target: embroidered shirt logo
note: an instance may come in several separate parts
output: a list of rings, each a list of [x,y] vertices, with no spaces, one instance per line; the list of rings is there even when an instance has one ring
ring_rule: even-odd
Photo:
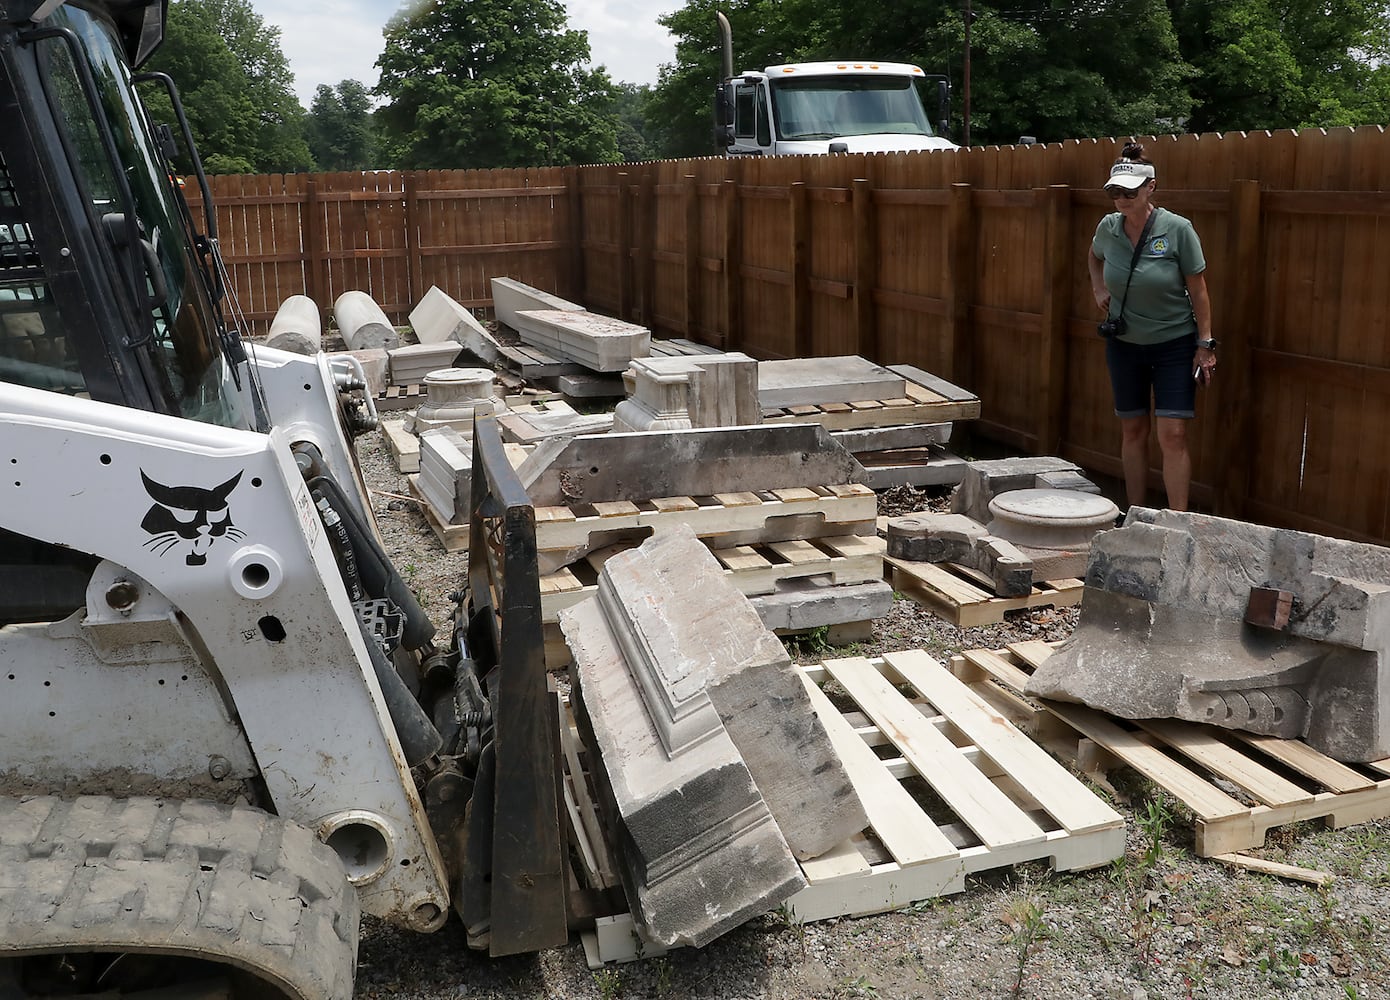
[[[1165,237],[1154,237],[1150,242],[1150,254],[1156,257],[1166,255],[1169,245]]]

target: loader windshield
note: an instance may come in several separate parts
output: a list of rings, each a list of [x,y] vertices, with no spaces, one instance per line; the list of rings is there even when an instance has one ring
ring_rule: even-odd
[[[874,134],[910,134],[930,137],[934,134],[912,77],[885,74],[838,74],[781,78],[770,81],[780,140],[812,140]]]
[[[156,151],[143,108],[136,97],[114,27],[93,13],[67,4],[43,23],[50,33],[37,37],[16,56],[33,62],[16,68],[34,72],[34,98],[47,112],[58,150],[39,150],[58,155],[70,172],[72,196],[66,204],[79,214],[68,226],[94,234],[100,256],[75,263],[106,272],[89,274],[89,287],[107,289],[101,307],[120,323],[100,322],[80,314],[80,303],[51,293],[46,271],[58,263],[39,254],[43,226],[57,229],[56,220],[43,219],[14,182],[0,192],[0,214],[8,215],[8,232],[0,228],[0,259],[24,266],[0,287],[0,378],[57,391],[92,394],[87,376],[97,359],[137,372],[153,409],[212,423],[246,428],[251,423],[219,343],[218,321],[166,165]],[[93,322],[107,339],[103,359],[80,347],[73,326]]]

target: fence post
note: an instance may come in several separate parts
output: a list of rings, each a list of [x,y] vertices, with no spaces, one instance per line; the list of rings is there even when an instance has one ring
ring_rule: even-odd
[[[809,219],[806,185],[804,181],[795,181],[790,187],[791,279],[791,324],[795,357],[811,357],[814,350],[810,320],[808,249]]]
[[[569,270],[566,297],[584,304],[586,279],[584,255],[584,226],[580,169],[572,166],[564,168],[568,217]]]
[[[1234,180],[1230,187],[1228,280],[1224,286],[1234,292],[1220,304],[1219,313],[1224,323],[1214,326],[1213,334],[1220,340],[1218,379],[1213,385],[1218,413],[1217,460],[1211,467],[1225,473],[1215,492],[1218,515],[1241,520],[1247,507],[1252,455],[1250,444],[1252,361],[1251,331],[1261,328],[1261,305],[1263,298],[1261,255],[1262,241],[1261,187],[1257,180]]]
[[[618,318],[628,322],[631,318],[632,293],[631,268],[632,242],[632,192],[629,173],[619,172],[617,178],[618,236]]]
[[[741,218],[737,180],[730,178],[722,182],[724,221],[723,273],[724,281],[724,350],[732,352],[739,350],[743,340],[741,326]]]
[[[305,265],[306,293],[318,306],[321,320],[326,324],[331,315],[332,303],[329,299],[329,287],[326,273],[325,245],[317,182],[312,179],[306,182],[303,227],[305,244],[304,251],[306,258]]]
[[[871,181],[861,178],[852,180],[852,209],[854,240],[854,308],[856,351],[861,356],[873,361],[878,361],[877,325],[874,298],[877,268],[876,218],[873,209],[873,193]]]
[[[637,243],[635,264],[639,291],[638,306],[638,323],[650,329],[655,321],[655,297],[656,195],[653,175],[649,167],[643,172],[638,190],[638,200],[636,208]]]
[[[945,262],[945,285],[947,300],[947,335],[945,339],[946,367],[950,381],[963,388],[970,389],[973,383],[973,334],[970,315],[975,285],[975,220],[973,216],[972,189],[969,183],[953,183],[949,194]]]
[[[685,335],[688,339],[695,341],[702,322],[699,288],[700,268],[700,232],[699,191],[695,175],[685,175],[683,186],[683,204],[685,212],[684,266]]]
[[[403,185],[405,197],[406,256],[407,270],[407,291],[410,304],[419,303],[424,295],[418,220],[417,181],[415,171],[406,171],[403,177]]]
[[[1074,263],[1071,258],[1071,207],[1070,188],[1066,185],[1053,185],[1039,192],[1045,218],[1041,353],[1038,369],[1042,383],[1039,388],[1039,411],[1041,420],[1034,450],[1040,455],[1060,455],[1065,426],[1067,377],[1069,358],[1068,344],[1071,308],[1071,295]]]

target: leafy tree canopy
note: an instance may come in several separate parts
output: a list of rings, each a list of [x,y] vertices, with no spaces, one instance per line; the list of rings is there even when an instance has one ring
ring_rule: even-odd
[[[522,166],[619,161],[613,85],[604,70],[588,68],[590,54],[586,34],[568,29],[563,3],[558,0],[427,0],[395,14],[385,27],[386,47],[377,64],[381,72],[377,93],[387,102],[378,112],[386,154],[391,165],[405,169]]]
[[[317,87],[308,117],[306,130],[309,147],[319,170],[332,171],[365,170],[376,167],[376,138],[371,95],[365,84],[346,78],[334,87],[322,84]]]
[[[1065,138],[1195,130],[1268,128],[1384,122],[1390,93],[1390,4],[1382,0],[1351,0],[1333,5],[1316,0],[970,0],[970,121],[972,142],[1012,142],[1025,133],[1049,142]],[[664,123],[664,155],[706,155],[713,151],[711,94],[721,69],[715,10],[723,10],[733,26],[735,71],[816,59],[871,58],[912,63],[952,78],[957,140],[964,106],[965,0],[920,0],[911,4],[867,5],[851,0],[688,0],[682,8],[659,19],[676,37],[676,62],[665,67],[647,105],[647,118]]]
[[[247,0],[173,0],[168,12],[164,42],[145,68],[165,72],[175,80],[205,167],[212,173],[283,172],[309,169],[313,163],[304,136],[304,112],[292,90],[293,77],[281,48],[279,29],[266,25]],[[172,112],[161,88],[147,88],[143,93],[155,121],[174,122]]]

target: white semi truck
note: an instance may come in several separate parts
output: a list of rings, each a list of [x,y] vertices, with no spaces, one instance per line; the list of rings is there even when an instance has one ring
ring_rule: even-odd
[[[848,152],[884,152],[958,148],[945,135],[949,112],[949,82],[943,77],[927,75],[916,65],[870,60],[849,60],[785,64],[734,75],[731,31],[725,15],[717,12],[723,44],[723,77],[715,96],[716,143],[727,156],[754,156]],[[933,126],[923,101],[923,91],[933,94],[940,118]]]

